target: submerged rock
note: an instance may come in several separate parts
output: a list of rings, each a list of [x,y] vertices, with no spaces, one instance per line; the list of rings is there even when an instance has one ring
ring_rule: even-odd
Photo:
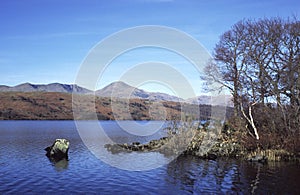
[[[53,167],[54,166],[56,171],[62,171],[68,169],[69,162],[68,159],[64,158],[58,161],[50,161],[53,163]]]
[[[263,155],[258,154],[256,155],[249,158],[248,157],[248,161],[253,162],[255,162],[266,163],[268,159],[267,158],[267,157]]]
[[[64,159],[68,159],[69,141],[65,139],[56,139],[54,143],[50,146],[46,148],[45,147],[46,155],[47,157],[53,160],[58,161]]]

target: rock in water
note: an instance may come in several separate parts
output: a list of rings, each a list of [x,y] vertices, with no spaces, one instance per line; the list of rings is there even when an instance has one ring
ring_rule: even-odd
[[[249,158],[248,157],[248,161],[253,162],[255,162],[266,163],[268,159],[267,158],[266,156],[260,155],[258,154],[256,155]]]
[[[44,149],[47,151],[46,156],[57,161],[66,158],[64,159],[68,159],[69,141],[65,139],[56,139],[52,146],[50,146]]]

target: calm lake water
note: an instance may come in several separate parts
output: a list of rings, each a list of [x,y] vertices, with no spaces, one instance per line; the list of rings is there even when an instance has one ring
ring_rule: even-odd
[[[189,156],[183,156],[161,167],[146,171],[130,171],[119,169],[103,162],[93,155],[83,143],[77,131],[74,121],[0,121],[0,194],[64,194],[68,193],[77,194],[188,194],[204,194],[208,193],[217,194],[300,194],[300,172],[299,165],[294,163],[271,163],[263,165],[241,161],[219,159],[215,161],[201,159]],[[123,132],[121,127],[115,121],[102,121],[101,124],[112,140],[119,142],[128,142],[137,141],[144,142],[163,136],[163,131],[158,131],[150,136],[134,136]],[[44,148],[52,144],[56,138],[67,138],[70,142],[69,161],[62,161],[55,164],[49,161],[45,154]],[[147,162],[165,160],[163,156],[151,154],[145,157]],[[131,121],[124,121],[123,124],[130,126]],[[89,121],[81,121],[88,127]],[[147,122],[139,122],[142,124]]]

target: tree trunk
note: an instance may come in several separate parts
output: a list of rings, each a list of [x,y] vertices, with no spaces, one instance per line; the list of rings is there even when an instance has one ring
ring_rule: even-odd
[[[256,139],[259,140],[259,137],[257,129],[254,123],[254,120],[252,114],[252,105],[253,107],[256,103],[256,102],[250,105],[249,106],[249,118],[246,114],[243,109],[242,103],[241,106],[241,111],[246,120],[248,121],[253,129],[254,133]],[[251,135],[253,134],[251,133],[250,133]]]

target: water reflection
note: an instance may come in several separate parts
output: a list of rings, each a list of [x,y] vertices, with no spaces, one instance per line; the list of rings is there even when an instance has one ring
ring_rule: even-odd
[[[222,193],[226,193],[234,191],[237,192],[241,191],[239,184],[239,177],[237,165],[230,161],[223,161],[204,160],[196,157],[190,156],[180,156],[179,158],[173,161],[168,165],[167,169],[168,177],[166,177],[167,182],[172,184],[178,186],[185,191],[193,193],[197,193],[210,192],[215,193],[217,192]]]
[[[52,158],[48,158],[51,163],[55,169],[55,170],[59,172],[68,169],[69,164],[69,160],[65,158],[59,159],[61,160],[56,160]]]
[[[261,167],[264,166],[260,163],[255,163],[255,167],[257,167],[256,172],[255,178],[251,181],[251,186],[250,184],[251,188],[251,194],[255,194],[255,192],[257,189],[260,182],[260,177]]]
[[[97,192],[103,194],[222,194],[300,194],[299,182],[300,168],[299,163],[289,163],[285,162],[279,163],[258,164],[237,160],[227,159],[205,160],[190,156],[181,156],[167,165],[160,168],[141,172],[123,171],[104,163],[94,156],[83,144],[72,121],[0,121],[0,194],[44,194],[93,194]],[[72,144],[70,155],[70,160],[65,159],[61,161],[51,162],[44,154],[42,148],[58,137],[66,137]],[[117,129],[110,129],[110,123],[114,127],[116,122],[106,122],[108,131],[119,139]],[[163,159],[150,156],[147,160],[151,162]],[[119,143],[124,143],[124,138],[120,137]],[[137,140],[142,143],[148,140]],[[133,162],[129,160],[128,164]]]
[[[242,182],[245,188],[249,193],[254,194],[274,194],[275,191],[277,195],[278,194],[300,194],[299,182],[298,178],[300,174],[299,163],[275,162],[268,162],[267,164],[255,163],[243,162],[239,164],[240,174],[241,179],[242,177]]]
[[[194,171],[190,171],[195,169],[191,168],[195,165],[193,158],[190,156],[185,156],[182,155],[167,165],[167,174],[166,181],[179,188],[185,191],[193,193],[193,188],[195,184],[196,178],[197,173]],[[186,158],[191,158],[187,161]]]

